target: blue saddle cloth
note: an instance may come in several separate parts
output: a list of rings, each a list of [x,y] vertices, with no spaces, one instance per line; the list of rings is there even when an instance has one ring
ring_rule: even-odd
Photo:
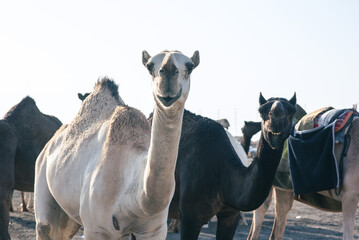
[[[326,126],[318,127],[313,129],[294,132],[294,134],[288,138],[288,154],[290,165],[290,169],[294,193],[298,194],[314,192],[332,189],[339,186],[339,177],[338,168],[334,152],[335,141],[334,136],[334,130],[335,122]]]

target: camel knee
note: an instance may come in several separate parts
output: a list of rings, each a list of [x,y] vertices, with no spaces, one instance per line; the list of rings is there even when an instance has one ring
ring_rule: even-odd
[[[35,239],[40,240],[51,240],[50,234],[51,228],[50,224],[46,224],[38,223],[36,227],[36,232],[37,238]]]
[[[168,232],[173,233],[177,233],[179,232],[179,228],[180,220],[178,219],[171,219],[171,221],[168,227]]]
[[[240,215],[239,225],[243,225],[247,226],[248,224],[245,216],[243,212],[241,212]]]

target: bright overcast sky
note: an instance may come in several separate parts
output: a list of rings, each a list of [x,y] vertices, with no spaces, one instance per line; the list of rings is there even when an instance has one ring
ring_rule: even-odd
[[[154,103],[151,91],[151,79],[141,60],[141,50],[147,50],[152,56],[165,49],[177,49],[190,57],[196,49],[200,51],[201,63],[192,73],[190,94],[185,107],[193,112],[215,119],[227,118],[231,123],[230,131],[236,135],[241,135],[240,129],[244,120],[260,121],[257,111],[259,91],[267,98],[277,96],[289,98],[296,92],[298,101],[308,112],[329,105],[339,108],[347,108],[359,102],[359,0],[347,0],[257,1],[223,0],[219,1],[203,0],[159,1],[155,0],[131,1],[37,1],[0,1],[0,116],[4,115],[9,109],[27,95],[33,97],[42,112],[56,116],[64,123],[69,123],[76,115],[81,103],[76,94],[91,91],[98,78],[102,76],[108,76],[118,83],[121,97],[128,105],[138,108],[147,116],[152,110]]]

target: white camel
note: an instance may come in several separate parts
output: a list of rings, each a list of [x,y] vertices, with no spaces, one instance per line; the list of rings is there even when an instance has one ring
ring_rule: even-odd
[[[35,185],[35,203],[36,235],[37,239],[71,239],[81,225],[84,227],[85,240],[112,239],[130,239],[132,234],[138,240],[149,239],[164,240],[167,233],[166,223],[169,205],[174,191],[174,175],[182,124],[184,105],[189,93],[191,72],[199,63],[199,54],[197,50],[190,59],[178,51],[164,51],[152,57],[144,50],[141,59],[152,76],[153,93],[155,104],[152,131],[145,116],[136,109],[126,106],[118,94],[117,86],[113,81],[106,78],[99,81],[92,92],[84,101],[78,114],[70,124],[61,128],[45,147],[37,159]]]
[[[288,214],[291,209],[294,200],[302,201],[307,204],[314,206],[311,202],[312,201],[312,197],[318,194],[323,195],[329,199],[322,198],[320,203],[318,206],[318,202],[312,202],[318,207],[325,205],[328,212],[331,206],[337,210],[339,208],[337,202],[341,203],[343,218],[343,235],[342,239],[346,240],[353,239],[354,235],[355,216],[359,200],[359,190],[358,186],[359,178],[359,118],[354,118],[352,124],[349,134],[351,139],[346,156],[343,160],[343,181],[341,194],[337,196],[334,189],[327,191],[323,191],[316,193],[312,193],[305,199],[299,199],[293,194],[293,190],[282,189],[277,187],[273,187],[275,203],[275,218],[270,239],[283,239],[283,235],[285,230]],[[272,200],[272,190],[267,199],[259,208],[254,211],[253,221],[249,235],[248,240],[258,239],[264,216],[268,209]],[[343,147],[342,143],[335,144],[335,154],[337,159],[339,160]]]

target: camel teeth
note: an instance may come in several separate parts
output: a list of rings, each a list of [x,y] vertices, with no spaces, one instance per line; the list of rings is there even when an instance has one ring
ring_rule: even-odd
[[[281,134],[281,132],[275,133],[277,132],[272,132],[273,135],[277,135],[276,136]]]

